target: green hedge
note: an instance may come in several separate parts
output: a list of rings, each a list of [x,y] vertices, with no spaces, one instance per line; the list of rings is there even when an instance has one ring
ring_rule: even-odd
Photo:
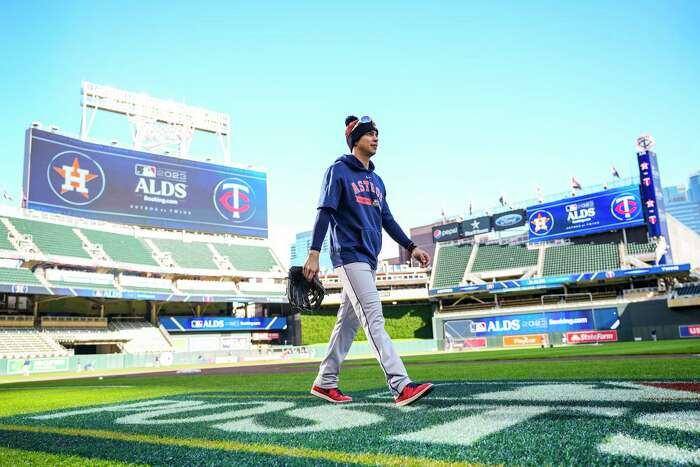
[[[385,328],[391,338],[398,339],[406,339],[415,338],[428,339],[432,338],[432,306],[428,303],[418,305],[383,305],[383,311],[385,319]],[[302,344],[327,343],[336,321],[337,307],[332,308],[323,309],[313,314],[302,314],[301,318],[302,330]],[[360,327],[355,340],[367,340],[364,331]]]

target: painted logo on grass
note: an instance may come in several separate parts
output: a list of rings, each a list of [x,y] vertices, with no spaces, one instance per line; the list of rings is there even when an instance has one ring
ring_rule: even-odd
[[[74,435],[88,437],[96,452],[109,447],[113,432],[125,433],[146,443],[159,444],[158,437],[168,437],[168,443],[188,452],[198,439],[234,442],[241,447],[266,445],[313,452],[317,460],[332,460],[346,453],[365,453],[373,463],[388,462],[398,456],[409,459],[497,463],[553,464],[666,463],[697,462],[700,446],[700,383],[641,383],[619,382],[586,383],[456,382],[438,384],[435,393],[413,406],[397,408],[386,391],[354,393],[354,403],[341,405],[328,404],[301,393],[283,394],[244,393],[205,393],[28,415],[0,420],[0,431],[17,433],[17,439],[31,433],[37,446],[43,446],[41,436],[51,439],[69,429]],[[163,454],[159,449],[143,445],[138,448],[141,462],[158,462]],[[212,450],[197,450],[198,463],[213,463],[220,453]],[[41,434],[30,427],[42,425]],[[21,425],[30,425],[24,433]]]

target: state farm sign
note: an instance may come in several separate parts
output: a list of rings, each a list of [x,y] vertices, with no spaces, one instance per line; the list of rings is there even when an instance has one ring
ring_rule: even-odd
[[[599,331],[591,331],[571,332],[565,333],[566,342],[570,344],[590,343],[605,342],[614,342],[618,340],[617,334],[617,330],[603,330]]]

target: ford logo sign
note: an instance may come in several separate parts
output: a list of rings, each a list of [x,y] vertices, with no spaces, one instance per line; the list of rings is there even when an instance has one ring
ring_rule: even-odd
[[[510,214],[502,216],[496,219],[495,224],[500,227],[505,227],[509,226],[514,225],[522,221],[523,216],[519,214]]]

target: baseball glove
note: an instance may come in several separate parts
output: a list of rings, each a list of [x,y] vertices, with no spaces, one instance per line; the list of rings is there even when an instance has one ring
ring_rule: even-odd
[[[287,297],[292,309],[298,312],[311,312],[319,309],[325,294],[325,290],[318,277],[314,277],[311,282],[304,277],[303,268],[298,266],[294,266],[289,269],[287,281]]]

